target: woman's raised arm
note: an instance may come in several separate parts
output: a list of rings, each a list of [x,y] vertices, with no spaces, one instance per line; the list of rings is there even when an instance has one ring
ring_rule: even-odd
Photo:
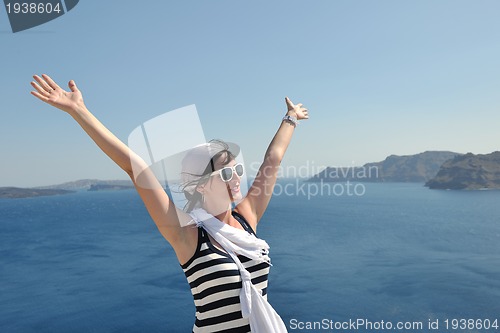
[[[36,91],[30,92],[37,98],[53,106],[66,112],[74,118],[82,128],[100,148],[109,157],[123,170],[130,176],[148,211],[161,233],[172,245],[176,250],[176,245],[184,240],[183,230],[180,226],[179,219],[190,219],[187,215],[177,209],[145,162],[101,123],[85,106],[82,95],[72,79],[68,84],[70,91],[66,91],[59,87],[49,76],[45,74],[41,77],[34,75],[35,82],[30,82]],[[139,176],[134,174],[134,170],[142,170]],[[188,221],[182,221],[184,226]]]
[[[255,231],[258,223],[265,211],[269,203],[275,186],[280,165],[291,139],[298,120],[309,119],[308,111],[301,103],[294,105],[287,96],[285,100],[287,107],[287,112],[281,124],[266,151],[262,165],[261,165],[254,181],[250,188],[246,197],[237,207],[240,212],[249,219],[249,222]]]
[[[82,95],[72,79],[68,84],[70,90],[69,92],[62,89],[47,75],[42,75],[43,79],[35,74],[34,79],[37,81],[30,84],[37,90],[30,93],[41,100],[49,104],[66,112],[75,119],[82,128],[94,141],[101,149],[106,154],[122,169],[128,174],[132,175],[132,167],[131,162],[130,149],[103,125],[85,106]]]

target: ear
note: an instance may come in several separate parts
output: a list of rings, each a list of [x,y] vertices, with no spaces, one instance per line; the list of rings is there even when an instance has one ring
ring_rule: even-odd
[[[201,185],[199,185],[196,187],[196,191],[202,195],[204,194],[204,190],[205,184]]]

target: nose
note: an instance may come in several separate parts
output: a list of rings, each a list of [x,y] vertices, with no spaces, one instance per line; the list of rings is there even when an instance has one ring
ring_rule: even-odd
[[[233,169],[232,179],[229,182],[231,186],[238,185],[240,184],[241,178]]]
[[[241,184],[240,183],[241,178],[238,175],[234,174],[233,177],[229,183],[232,186],[230,187],[237,185]]]

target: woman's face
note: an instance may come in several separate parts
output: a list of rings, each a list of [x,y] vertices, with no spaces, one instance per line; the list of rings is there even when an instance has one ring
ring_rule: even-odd
[[[240,184],[241,178],[234,170],[234,166],[238,163],[232,158],[226,165],[222,163],[227,159],[224,153],[218,159],[214,161],[215,172],[210,177],[208,181],[202,187],[202,193],[205,199],[205,206],[213,211],[214,209],[218,210],[217,214],[227,210],[230,203],[242,199],[242,196],[240,188]],[[220,169],[229,167],[233,169],[232,171],[227,170],[226,175],[232,175],[231,179],[227,182],[223,181],[220,175]]]

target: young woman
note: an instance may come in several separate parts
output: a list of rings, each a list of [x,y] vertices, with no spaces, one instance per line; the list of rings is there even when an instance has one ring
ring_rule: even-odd
[[[162,235],[172,246],[191,287],[197,311],[193,332],[248,332],[261,333],[286,332],[286,327],[267,301],[267,275],[269,268],[268,247],[266,243],[255,236],[257,226],[268,205],[276,182],[279,166],[290,141],[298,120],[309,118],[307,109],[300,104],[294,104],[286,97],[287,112],[265,154],[263,162],[246,196],[243,198],[240,189],[240,178],[245,170],[235,160],[240,148],[220,141],[214,141],[195,147],[187,153],[182,163],[182,178],[184,182],[184,192],[188,201],[184,210],[176,207],[145,162],[114,135],[86,108],[82,95],[72,79],[68,84],[70,91],[63,90],[48,75],[36,76],[31,84],[35,90],[31,92],[38,99],[64,111],[74,118],[83,129],[108,156],[130,176],[149,213]],[[231,208],[233,203],[237,203],[234,209]]]

